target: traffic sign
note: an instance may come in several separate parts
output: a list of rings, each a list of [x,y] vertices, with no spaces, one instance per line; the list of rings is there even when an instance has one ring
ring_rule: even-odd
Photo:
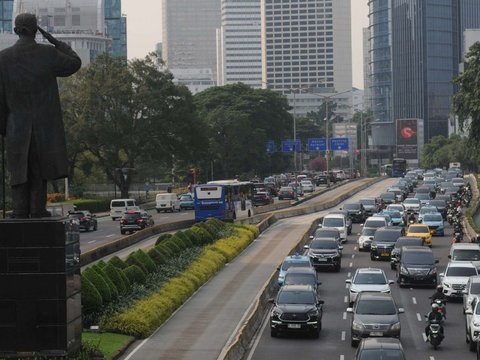
[[[272,140],[270,140],[266,142],[266,152],[269,154],[271,154],[275,152],[275,142]]]
[[[330,141],[330,149],[333,151],[344,150],[348,150],[349,148],[349,138],[331,138]]]
[[[311,152],[325,151],[326,149],[326,139],[324,138],[309,138],[307,144],[308,142],[308,151]]]
[[[295,141],[291,139],[283,140],[281,144],[282,152],[293,152],[294,150],[299,153],[300,151],[301,153],[301,141],[298,139]]]

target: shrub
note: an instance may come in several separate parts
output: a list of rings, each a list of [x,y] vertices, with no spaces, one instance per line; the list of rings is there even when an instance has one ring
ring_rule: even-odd
[[[171,252],[173,255],[174,256],[182,251],[183,249],[182,245],[178,244],[170,239],[163,243]]]
[[[105,212],[110,210],[110,203],[111,199],[109,198],[98,198],[94,199],[78,199],[74,201],[75,206],[76,204],[77,210],[88,210],[93,213],[100,212]]]
[[[112,300],[117,298],[119,293],[119,292],[116,286],[107,275],[103,270],[103,269],[96,264],[92,266],[93,270],[97,272],[105,281],[110,289],[111,295]]]
[[[63,193],[51,193],[47,195],[47,202],[50,203],[56,203],[65,201],[65,194]]]
[[[211,238],[210,242],[214,240],[216,235],[216,233],[214,229],[212,229],[212,227],[208,225],[204,222],[199,222],[201,223],[198,223],[194,226],[197,226],[201,228],[206,231],[209,234],[210,240]]]
[[[215,234],[222,230],[223,226],[222,225],[218,223],[218,220],[213,218],[209,218],[205,223],[205,225],[209,226],[215,233]]]
[[[163,244],[156,245],[155,248],[165,256],[168,258],[172,257],[174,253],[164,244],[162,243]]]
[[[107,264],[105,261],[101,260],[97,262],[96,265],[97,265],[101,268],[104,268]]]
[[[141,261],[139,257],[135,256],[135,252],[133,252],[129,254],[126,260],[126,262],[129,266],[133,265],[137,265],[142,271],[144,274],[148,274],[149,272],[147,269],[145,264]]]
[[[203,245],[211,243],[213,241],[213,237],[209,234],[210,233],[201,227],[196,225],[194,225],[191,229],[191,230],[199,239],[201,244]]]
[[[157,266],[165,264],[168,258],[157,248],[155,247],[150,249],[149,249],[147,253],[150,258],[154,261]]]
[[[125,293],[127,289],[127,285],[124,280],[124,278],[120,275],[122,274],[121,270],[120,270],[111,264],[106,264],[106,265],[103,269],[105,273],[109,278],[116,286],[118,290],[119,293]]]
[[[172,234],[168,233],[167,234],[163,234],[158,237],[156,241],[155,245],[157,245],[166,240],[170,238],[171,236],[172,238]]]
[[[85,269],[82,273],[82,277],[84,276],[93,284],[100,294],[102,298],[102,303],[107,303],[111,301],[112,297],[111,291],[110,288],[106,282],[101,275],[100,275],[92,268],[90,267]]]
[[[185,236],[187,236],[194,246],[198,246],[202,245],[201,238],[198,233],[197,233],[191,230],[193,229],[189,229],[184,232]]]
[[[135,252],[134,252],[133,256],[138,258],[141,263],[144,264],[145,268],[146,268],[148,273],[152,273],[156,272],[157,268],[156,264],[155,263],[143,250],[140,249]]]
[[[193,243],[187,235],[182,231],[177,231],[175,234],[176,237],[182,239],[182,240],[186,245],[187,248],[191,247],[194,245]]]
[[[132,265],[127,267],[127,268],[122,270],[126,276],[129,280],[130,284],[134,284],[135,283],[140,284],[144,284],[146,281],[146,276],[144,271],[137,265]]]
[[[81,276],[81,282],[82,290],[81,294],[82,308],[83,312],[87,313],[95,311],[99,309],[102,305],[102,297],[97,289],[87,277],[88,276]]]
[[[116,267],[120,269],[125,269],[128,265],[122,260],[117,256],[113,256],[109,261],[109,263]]]

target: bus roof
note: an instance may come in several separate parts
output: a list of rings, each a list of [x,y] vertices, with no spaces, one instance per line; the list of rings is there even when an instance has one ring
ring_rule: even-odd
[[[253,183],[249,181],[239,181],[235,179],[233,180],[219,180],[206,182],[208,183],[206,184],[217,185],[233,186],[236,185],[249,185]]]

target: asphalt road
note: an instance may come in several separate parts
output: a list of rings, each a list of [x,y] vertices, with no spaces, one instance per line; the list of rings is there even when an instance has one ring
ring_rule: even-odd
[[[161,327],[150,338],[137,342],[121,359],[152,359],[177,360],[182,359],[209,360],[216,359],[229,342],[258,293],[289,251],[305,232],[313,221],[327,213],[327,211],[281,220],[262,233],[258,239],[238,257],[228,265],[206,284]],[[304,355],[306,345],[311,358],[319,359],[319,351],[330,348],[332,352],[336,350],[335,331],[328,325],[319,342],[312,342],[307,339],[278,339],[278,344],[272,343],[268,333],[261,336],[260,341],[253,354],[255,359],[278,358],[291,359],[298,356],[299,351]],[[325,315],[325,320],[330,316],[330,321],[341,323],[335,317],[336,312],[342,316],[345,285],[331,283],[326,277],[334,274],[325,274],[322,290],[339,285],[338,297],[342,301],[336,300],[338,307],[327,298],[328,310]],[[370,196],[381,193],[388,185],[393,183],[394,179],[388,179],[359,193],[359,196]],[[321,195],[309,202],[325,202],[338,194],[338,190]],[[348,270],[344,269],[341,274],[343,283]],[[324,339],[330,331],[332,338],[329,342]],[[278,351],[277,346],[282,346],[285,351]],[[348,184],[344,188],[350,188],[354,185]],[[345,261],[344,266],[348,267],[348,261]],[[327,360],[331,357],[321,357]]]

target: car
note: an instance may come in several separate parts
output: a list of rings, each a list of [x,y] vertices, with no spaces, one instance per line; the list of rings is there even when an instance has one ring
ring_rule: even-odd
[[[349,306],[352,306],[356,299],[359,293],[364,292],[376,292],[389,293],[391,292],[390,285],[395,283],[393,280],[388,280],[383,270],[378,268],[358,268],[355,272],[354,276],[350,279],[345,280],[347,284],[350,284],[349,289]]]
[[[381,193],[380,196],[379,196],[386,208],[389,204],[396,203],[397,201],[396,194],[392,192],[383,192],[385,193]]]
[[[190,194],[181,194],[179,198],[180,203],[180,207],[182,210],[185,209],[194,209],[194,199],[192,195]]]
[[[478,275],[477,268],[470,262],[449,262],[444,272],[440,274],[442,284],[444,293],[447,297],[451,299],[456,298],[463,298],[464,291],[470,276]]]
[[[168,211],[170,212],[181,211],[181,208],[179,199],[175,193],[171,193],[167,192],[168,193],[159,193],[156,195],[155,206],[157,213],[159,213],[162,211],[166,212]]]
[[[374,198],[363,198],[358,201],[363,205],[366,215],[369,216],[373,215],[373,214],[378,212],[379,208],[379,206],[378,201]]]
[[[466,342],[469,346],[470,351],[475,351],[477,348],[477,344],[480,340],[480,312],[479,299],[478,297],[474,297],[471,302],[470,307],[464,310],[465,318]]]
[[[98,223],[97,218],[95,214],[91,214],[88,210],[82,210],[78,211],[71,211],[68,213],[68,217],[70,220],[77,221],[79,226],[79,230],[83,230],[87,232],[90,231],[96,231],[98,228]]]
[[[309,256],[306,256],[298,254],[293,255],[285,257],[281,265],[276,269],[279,271],[278,278],[277,282],[279,286],[282,286],[284,281],[285,275],[288,269],[298,267],[312,267],[311,261]]]
[[[411,213],[412,212],[417,214],[419,212],[421,205],[420,200],[416,198],[408,198],[403,201],[403,204],[407,213]]]
[[[352,231],[353,223],[353,222],[348,212],[348,211],[340,209],[338,210],[333,210],[328,213],[331,214],[339,214],[344,215],[347,223],[347,235],[350,235]]]
[[[324,300],[318,300],[315,290],[310,285],[284,285],[278,292],[276,299],[270,299],[269,302],[273,304],[273,308],[270,314],[270,333],[272,337],[277,337],[280,333],[289,332],[301,332],[309,334],[314,338],[318,338],[322,327],[323,306]]]
[[[145,229],[147,227],[147,223],[144,218],[142,211],[136,211],[132,210],[124,213],[120,220],[120,230],[121,234],[125,234],[128,232],[132,233],[136,231]]]
[[[348,212],[349,215],[352,220],[352,222],[358,223],[362,223],[364,222],[366,218],[366,214],[365,210],[363,206],[360,202],[355,202],[357,203],[348,203],[344,204],[342,208],[339,209],[343,210],[342,209]]]
[[[429,206],[434,206],[436,207],[438,212],[442,215],[443,219],[446,220],[447,211],[446,210],[446,201],[441,199],[438,199],[439,196],[438,195],[435,199],[431,200],[426,204]]]
[[[146,225],[146,227],[152,226],[154,225],[154,221],[153,216],[146,211],[142,210],[140,210],[141,216],[144,221]]]
[[[392,226],[388,226],[386,227],[382,227],[377,229],[375,233],[374,238],[371,244],[370,255],[371,260],[390,260],[390,254],[393,249],[398,238],[404,235],[404,228],[400,227]]]
[[[319,228],[315,231],[314,235],[310,236],[310,239],[319,238],[328,238],[335,239],[340,246],[341,244],[341,239],[339,230],[335,228]]]
[[[398,238],[393,249],[392,249],[390,257],[391,269],[395,270],[397,265],[400,260],[401,247],[406,246],[423,246],[425,241],[421,238],[417,237],[411,237],[403,236],[399,238]]]
[[[450,248],[448,258],[452,261],[458,261],[479,262],[480,260],[480,243],[453,243]],[[476,265],[476,263],[473,264]]]
[[[401,328],[399,314],[404,312],[404,308],[398,308],[391,294],[387,293],[372,292],[363,292],[358,295],[353,307],[347,307],[347,313],[352,313],[351,328],[351,345],[356,347],[362,338],[371,337],[387,337],[400,338]]]
[[[291,182],[287,185],[293,188],[297,196],[304,196],[304,190],[302,184],[298,182]]]
[[[422,224],[418,224],[414,223],[409,226],[407,231],[406,236],[413,237],[420,237],[424,239],[426,245],[430,247],[432,247],[432,235],[428,226],[429,225]]]
[[[421,224],[424,215],[427,214],[432,214],[439,213],[436,207],[432,206],[424,205],[426,206],[422,206],[418,214],[418,222],[420,222]]]
[[[376,218],[376,217],[380,218],[384,218],[386,220],[387,226],[391,226],[393,225],[392,220],[389,214],[385,213],[381,213],[384,211],[382,209],[379,213],[375,214],[372,216],[370,217]]]
[[[427,204],[432,198],[430,194],[431,193],[418,193],[418,192],[414,194],[414,198],[418,199],[420,201],[420,205],[421,207]]]
[[[424,214],[421,223],[427,225],[430,230],[432,234],[432,236],[434,235],[439,236],[443,236],[445,235],[444,226],[444,221],[442,216],[440,213],[436,212],[437,213],[432,213]]]
[[[289,186],[282,186],[278,192],[278,196],[279,200],[289,199],[291,200],[295,200],[297,199],[297,195],[293,187]]]
[[[472,307],[472,302],[474,298],[478,298],[480,295],[480,275],[475,275],[470,277],[469,278],[466,287],[465,292],[463,295],[463,309],[464,311]]]
[[[301,183],[304,192],[310,192],[310,193],[315,191],[315,187],[311,180],[302,180]]]
[[[387,190],[387,192],[391,192],[395,194],[395,203],[400,203],[405,199],[407,195],[405,191],[398,187],[389,187]]]
[[[328,214],[323,217],[323,220],[321,226],[323,228],[334,228],[338,229],[340,233],[340,237],[342,242],[346,242],[347,240],[348,229],[347,218],[342,214]]]
[[[252,201],[254,206],[263,206],[273,204],[274,200],[273,199],[270,195],[268,191],[264,190],[266,191],[257,191],[254,193]]]
[[[405,224],[404,219],[401,213],[397,210],[390,210],[384,209],[378,214],[381,215],[388,215],[390,219],[391,225],[396,226],[404,226]]]
[[[432,287],[436,287],[438,282],[436,265],[439,260],[434,258],[432,250],[430,248],[423,246],[402,246],[400,254],[400,259],[397,268],[397,282],[400,287],[419,285]]]
[[[341,268],[341,258],[342,256],[341,251],[343,248],[336,240],[329,238],[314,238],[309,245],[305,245],[304,249],[308,250],[308,256],[310,257],[312,265],[316,269],[327,268],[332,269],[338,272]]]
[[[372,241],[373,241],[374,235],[377,229],[376,227],[363,227],[358,239],[357,244],[358,242],[358,249],[359,251],[370,250]]]
[[[110,216],[114,222],[117,218],[121,218],[126,211],[136,211],[140,210],[139,206],[137,206],[136,201],[135,199],[115,199],[111,200],[110,205]]]
[[[373,228],[378,228],[382,227],[387,226],[389,225],[387,220],[385,216],[376,216],[376,214],[373,216],[371,216],[366,219],[365,223],[360,226],[364,227]]]
[[[318,291],[318,287],[322,282],[318,281],[317,272],[311,267],[292,267],[286,271],[283,285],[309,285],[313,287],[317,293]]]
[[[381,359],[402,360],[406,360],[405,354],[403,348],[399,339],[393,338],[378,338],[375,337],[371,338],[365,338],[361,340],[356,351],[354,360],[366,360]]]

